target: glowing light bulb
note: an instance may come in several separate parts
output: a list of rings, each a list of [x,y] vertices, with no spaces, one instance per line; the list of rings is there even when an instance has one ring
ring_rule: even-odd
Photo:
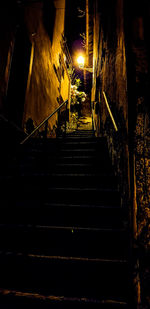
[[[83,56],[81,55],[77,58],[77,62],[79,66],[80,67],[84,67],[84,64],[85,60]]]

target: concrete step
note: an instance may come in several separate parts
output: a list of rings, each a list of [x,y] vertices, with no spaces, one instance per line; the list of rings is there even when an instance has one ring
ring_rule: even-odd
[[[48,187],[43,190],[39,187],[34,187],[29,185],[22,188],[17,188],[9,192],[10,196],[7,196],[5,191],[1,193],[1,205],[6,201],[13,203],[23,200],[25,202],[32,199],[32,202],[39,200],[42,204],[47,202],[54,203],[63,203],[67,205],[72,204],[77,204],[84,205],[84,204],[100,206],[106,206],[119,207],[121,202],[120,196],[117,190],[95,188],[86,187],[82,188],[78,187],[74,188],[74,187],[67,188],[63,186],[61,187]]]
[[[101,299],[117,299],[121,301],[127,301],[127,292],[128,276],[127,278],[128,265],[126,261],[106,260],[85,258],[50,256],[29,254],[27,255],[20,252],[16,254],[10,252],[6,252],[0,255],[0,262],[1,282],[3,282],[3,288],[7,289],[10,288],[13,290],[19,290],[23,292],[27,292],[31,290],[35,293],[42,293],[46,295],[52,294],[55,295],[63,295],[67,297],[85,297]]]
[[[125,212],[121,207],[121,199],[117,187],[117,180],[114,175],[109,158],[106,140],[93,137],[93,131],[79,131],[74,133],[68,134],[66,138],[43,140],[33,139],[26,144],[19,147],[17,153],[0,179],[1,190],[0,227],[1,238],[0,251],[0,272],[1,276],[0,297],[0,303],[6,308],[16,309],[19,304],[22,309],[25,303],[30,307],[36,303],[36,308],[47,308],[44,306],[55,308],[127,308],[128,294],[128,234],[126,230],[127,224]]]
[[[16,188],[12,187],[9,193],[11,201],[15,201],[23,199],[24,201],[33,200],[33,201],[39,199],[40,201],[47,202],[47,201],[59,203],[63,201],[63,203],[70,204],[74,204],[78,203],[82,205],[85,204],[103,206],[119,206],[121,201],[120,196],[118,191],[107,188],[92,188],[91,186],[79,188],[77,183],[76,187],[66,187],[62,185],[62,187],[54,187],[47,185],[47,187],[44,186],[44,190],[40,186],[31,186],[32,185],[27,186]],[[8,199],[6,193],[4,190],[1,194],[1,201],[5,200],[9,200],[9,196]]]
[[[105,205],[105,206],[110,204],[114,206],[120,205],[120,196],[118,191],[116,190],[107,189],[93,188],[88,187],[86,188],[74,187],[66,188],[62,186],[63,187],[49,187],[47,193],[45,196],[46,199],[48,195],[49,196],[51,197],[51,201],[64,201],[64,203],[71,203],[72,199],[75,204],[77,202],[81,204],[81,205],[87,203],[90,205]]]
[[[46,295],[48,296],[38,293],[34,293],[30,291],[26,293],[24,292],[7,289],[0,289],[0,299],[1,309],[20,309],[20,308],[24,309],[29,308],[29,309],[33,308],[42,309],[46,309],[50,308],[57,309],[70,309],[70,308],[74,309],[78,308],[79,309],[96,309],[100,308],[105,309],[127,309],[128,307],[127,303],[122,301],[115,300],[108,299],[110,300],[100,299],[102,300],[88,298],[86,297],[82,298],[76,297],[66,297],[63,295],[58,296],[54,295]]]
[[[41,199],[29,199],[23,200],[19,198],[15,200],[1,200],[0,219],[0,224],[7,223],[13,224],[17,223],[34,224],[65,226],[83,227],[110,228],[120,228],[126,224],[126,218],[123,209],[118,206],[120,205],[113,206],[110,202],[110,206],[99,205],[95,205],[94,202],[90,204],[89,201],[87,204],[83,203],[76,203],[72,199],[71,203],[64,203],[64,201],[54,202],[53,203],[49,201],[45,202]]]
[[[76,131],[68,133],[66,135],[67,138],[71,136],[72,137],[82,138],[82,136],[84,137],[91,138],[89,137],[94,138],[95,138],[95,136],[93,132],[89,131],[86,131],[82,130],[84,131],[79,130],[81,131]]]
[[[70,140],[66,139],[63,143],[59,143],[58,147],[62,148],[60,147],[71,149],[75,148],[76,150],[76,148],[81,149],[92,149],[90,148],[97,150],[106,151],[108,154],[108,151],[107,146],[103,143],[99,143],[94,139],[86,141],[83,141],[79,139],[80,140],[74,140],[74,139],[70,141]]]
[[[74,172],[75,173],[59,173],[59,171],[55,172],[44,171],[31,173],[30,169],[20,171],[13,176],[10,174],[0,178],[0,182],[2,191],[15,190],[16,188],[21,189],[22,187],[26,187],[31,186],[35,188],[41,187],[43,189],[47,187],[47,185],[52,186],[62,187],[62,183],[65,188],[69,187],[73,187],[78,185],[81,188],[85,188],[89,186],[93,188],[102,188],[117,189],[117,178],[113,174],[107,173],[96,174],[92,173],[88,173],[84,174],[82,173],[78,174]]]
[[[48,256],[65,256],[72,257],[70,256],[85,258],[90,258],[97,259],[95,258],[110,260],[127,260],[128,247],[128,243],[127,234],[125,229],[103,228],[98,228],[78,227],[74,225],[66,226],[57,226],[32,224],[19,224],[13,222],[12,224],[0,224],[0,233],[2,233],[3,237],[1,240],[1,248],[0,252],[15,252],[13,253],[22,252],[25,254],[29,253]]]
[[[61,173],[80,173],[84,174],[95,173],[102,173],[105,171],[107,174],[108,172],[112,173],[112,168],[109,164],[101,165],[97,164],[93,164],[93,162],[89,163],[82,162],[82,163],[68,163],[58,162],[60,163],[56,163],[55,168],[53,165],[53,168],[51,166],[51,171],[54,170],[53,171]]]
[[[12,183],[16,182],[17,184],[19,177],[28,177],[34,179],[36,175],[40,182],[43,181],[44,176],[44,174],[47,180],[47,177],[54,177],[49,175],[59,175],[64,175],[64,177],[68,177],[67,175],[84,175],[85,177],[89,175],[93,175],[93,179],[95,177],[94,183],[98,183],[99,181],[99,175],[107,175],[107,177],[110,177],[110,181],[108,178],[108,183],[110,183],[113,174],[113,170],[111,166],[109,164],[105,164],[105,163],[101,166],[99,166],[96,162],[86,161],[82,160],[82,164],[78,160],[74,159],[69,162],[64,159],[61,159],[49,164],[47,164],[46,159],[42,164],[38,164],[38,163],[34,161],[32,165],[32,163],[21,164],[11,167],[4,171],[4,173],[0,178],[0,182],[2,186],[6,185],[7,187],[12,180]],[[72,177],[73,180],[73,176]],[[7,183],[8,180],[8,184]]]

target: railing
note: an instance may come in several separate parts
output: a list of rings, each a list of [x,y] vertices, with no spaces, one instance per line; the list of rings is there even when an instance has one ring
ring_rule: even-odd
[[[94,112],[95,102],[93,101],[91,102],[92,116],[92,126],[94,133],[96,130],[96,125],[94,116]]]
[[[105,92],[103,90],[103,94],[107,108],[112,121],[113,125],[115,129],[115,131],[118,131],[118,129],[115,121],[110,108],[109,105]]]
[[[67,108],[68,100],[65,101],[52,113],[39,124],[26,138],[20,143],[22,145],[23,144],[33,136],[43,125],[48,123],[48,121],[55,113],[59,112],[61,108],[65,105],[66,105],[66,115],[67,113]],[[65,135],[66,133],[66,116],[65,118]]]

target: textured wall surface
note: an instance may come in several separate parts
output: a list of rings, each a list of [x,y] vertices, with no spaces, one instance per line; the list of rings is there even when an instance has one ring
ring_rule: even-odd
[[[124,26],[124,15],[123,0],[117,0],[115,5],[112,1],[103,5],[99,5],[98,1],[96,2],[94,28],[94,43],[93,60],[94,70],[93,79],[92,100],[96,102],[95,106],[94,115],[96,125],[97,135],[101,134],[101,133],[107,136],[108,143],[113,165],[114,165],[116,173],[125,181],[122,182],[122,192],[124,192],[124,197],[127,193],[127,189],[126,186],[128,182],[128,146],[127,142],[128,120],[127,80],[126,63],[125,43]],[[118,132],[116,132],[107,109],[103,94],[103,90],[105,92],[113,115],[118,128]]]
[[[11,60],[12,51],[13,51],[14,40],[14,36],[16,21],[16,9],[13,2],[11,6],[11,4],[9,4],[7,0],[6,1],[6,2],[2,4],[0,4],[0,111],[2,111],[3,113],[4,108],[6,95],[7,93],[7,89],[9,76],[9,72]],[[8,10],[8,5],[10,5],[10,10]]]
[[[54,25],[52,43],[45,28],[43,24],[43,10],[42,5],[35,5],[32,7],[27,7],[25,13],[25,19],[28,31],[33,48],[33,57],[32,70],[30,76],[29,75],[30,81],[26,95],[24,117],[24,127],[28,118],[32,118],[34,122],[34,125],[37,125],[58,107],[60,102],[67,99],[69,94],[69,79],[64,61],[62,61],[63,57],[61,46],[62,36],[64,28],[64,10],[60,10],[56,8],[56,15]],[[57,113],[49,122],[50,130],[56,125],[57,117]],[[65,2],[62,0],[59,4],[60,6],[64,6]],[[60,100],[60,96],[62,97]]]
[[[70,79],[68,74],[64,55],[62,50],[62,46],[64,30],[65,6],[65,0],[53,1],[47,1],[28,2],[15,6],[14,2],[10,5],[3,6],[0,11],[0,40],[1,44],[0,51],[0,108],[7,118],[8,118],[16,124],[26,130],[26,122],[31,118],[35,127],[57,108],[62,101],[68,99],[70,91]],[[48,131],[55,129],[57,125],[57,113],[49,122]]]
[[[107,135],[108,144],[113,165],[120,179],[120,187],[125,207],[128,201],[131,215],[131,228],[134,234],[133,247],[138,246],[140,254],[138,256],[141,263],[135,264],[135,279],[137,291],[137,299],[140,300],[139,285],[137,279],[140,273],[141,287],[141,308],[148,308],[150,303],[149,293],[150,277],[150,270],[147,262],[149,257],[150,249],[150,154],[150,97],[149,93],[150,83],[150,41],[149,36],[150,18],[150,4],[148,0],[140,1],[133,1],[133,5],[132,10],[130,1],[119,0],[111,1],[106,1],[103,3],[95,0],[94,31],[94,43],[93,60],[94,72],[93,77],[92,100],[96,102],[94,112],[97,129],[97,135],[102,134]],[[105,92],[118,128],[118,132],[115,132],[103,96],[103,90]]]

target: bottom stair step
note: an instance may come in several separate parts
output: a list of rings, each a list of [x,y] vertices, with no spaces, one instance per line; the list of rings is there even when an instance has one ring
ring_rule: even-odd
[[[96,309],[100,308],[105,309],[127,309],[127,303],[109,299],[107,300],[103,300],[84,298],[79,298],[75,297],[73,298],[61,296],[51,295],[46,296],[38,293],[32,293],[31,291],[27,293],[25,293],[18,291],[6,290],[0,289],[0,303],[1,309],[23,309],[30,308],[35,309],[33,308],[40,309],[55,308],[62,309],[75,309],[80,308],[91,309],[95,308]]]
[[[6,289],[19,290],[26,293],[31,290],[35,293],[41,293],[47,296],[47,295],[52,294],[63,295],[67,297],[85,297],[101,299],[117,299],[124,302],[127,298],[127,280],[128,266],[125,261],[114,261],[94,259],[87,259],[60,257],[54,257],[29,254],[25,256],[20,253],[14,254],[7,252],[7,254],[2,254],[0,257],[0,263],[1,283],[0,288]]]

